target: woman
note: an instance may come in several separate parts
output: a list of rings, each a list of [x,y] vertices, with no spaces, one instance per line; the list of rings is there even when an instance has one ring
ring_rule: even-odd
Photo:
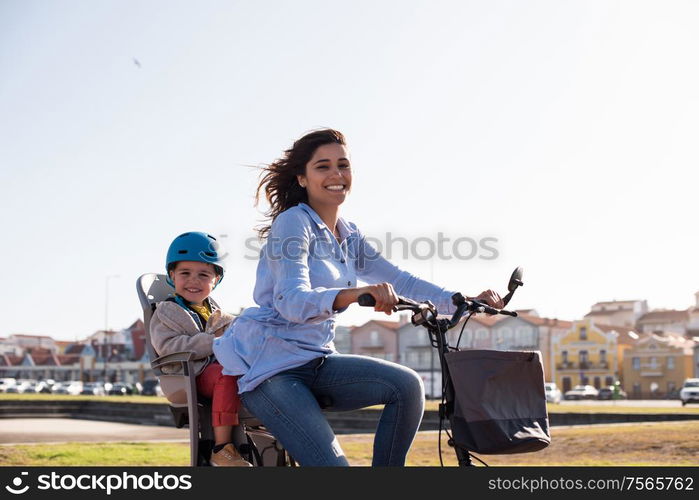
[[[348,462],[317,401],[328,403],[327,411],[347,411],[379,404],[385,404],[375,436],[373,466],[402,466],[423,415],[424,392],[421,380],[413,370],[394,363],[364,356],[338,354],[333,347],[335,317],[366,292],[376,299],[375,310],[390,314],[397,303],[397,293],[416,300],[430,300],[443,312],[453,311],[451,292],[419,279],[388,262],[370,246],[355,225],[339,216],[339,209],[352,187],[350,156],[343,135],[336,130],[322,129],[303,136],[277,161],[266,167],[257,194],[263,190],[271,206],[268,215],[272,222],[259,231],[267,241],[261,252],[254,295],[258,307],[247,309],[215,343],[214,351],[226,374],[241,376],[238,383],[242,402],[279,440],[302,466],[346,466]],[[495,307],[503,307],[499,296],[490,290],[478,296]],[[371,285],[358,287],[357,277]]]

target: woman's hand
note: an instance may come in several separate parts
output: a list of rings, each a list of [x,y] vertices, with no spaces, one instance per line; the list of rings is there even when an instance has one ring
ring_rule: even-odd
[[[374,310],[378,312],[383,312],[389,315],[393,312],[395,307],[398,303],[398,296],[390,283],[378,283],[380,284],[371,285],[360,288],[360,295],[367,293],[373,296],[376,302]]]
[[[490,306],[497,309],[502,309],[505,305],[502,300],[498,293],[494,291],[489,289],[480,293],[477,297],[472,297],[475,299],[485,303]]]
[[[389,315],[393,312],[394,308],[398,303],[398,296],[390,283],[382,283],[363,287],[345,289],[340,291],[336,297],[332,307],[335,311],[348,307],[350,304],[358,302],[358,297],[364,294],[369,294],[373,296],[376,302],[374,310],[380,312],[384,312]]]

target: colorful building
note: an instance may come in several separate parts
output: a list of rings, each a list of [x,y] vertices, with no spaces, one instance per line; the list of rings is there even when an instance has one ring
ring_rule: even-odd
[[[636,344],[638,336],[634,331],[626,327],[603,325],[596,324],[592,319],[588,318],[583,320],[573,322],[570,328],[552,337],[552,353],[554,373],[553,380],[564,393],[577,385],[592,385],[597,388],[610,385],[619,379],[624,387],[623,366],[623,361],[626,351]]]
[[[624,360],[624,377],[625,389],[630,397],[639,399],[660,398],[673,398],[678,396],[678,392],[684,380],[694,376],[694,349],[697,343],[681,335],[670,332],[666,332],[662,334],[648,333],[643,335],[636,345],[627,351]]]
[[[554,370],[551,346],[552,338],[569,330],[572,326],[572,322],[551,318],[543,318],[538,316],[535,311],[530,310],[526,312],[518,311],[518,317],[494,316],[479,315],[470,319],[464,331],[460,347],[468,349],[523,350],[536,350],[541,351],[545,380],[552,381]],[[461,329],[457,327],[449,333],[457,332]]]
[[[395,362],[400,362],[398,336],[397,332],[398,328],[409,321],[407,317],[401,317],[401,321],[397,321],[371,320],[366,323],[351,330],[351,354],[359,354]]]
[[[146,378],[152,377],[145,347],[145,332],[142,320],[138,319],[127,328],[119,331],[99,331],[81,342],[56,341],[49,336],[14,334],[3,340],[0,355],[0,377],[9,377],[39,380],[52,379],[59,381],[78,380],[85,382],[92,381],[110,381],[141,382]]]

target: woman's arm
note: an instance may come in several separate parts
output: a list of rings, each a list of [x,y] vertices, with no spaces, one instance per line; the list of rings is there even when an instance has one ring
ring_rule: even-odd
[[[377,307],[377,311],[387,312],[386,307],[392,308],[397,302],[391,303],[390,293],[401,295],[417,301],[431,300],[441,314],[452,314],[456,309],[451,298],[455,292],[447,290],[415,276],[410,273],[399,268],[386,259],[366,241],[361,232],[357,231],[357,274],[364,282],[379,282],[384,292],[381,308]],[[500,296],[492,290],[487,290],[480,293],[476,298],[483,300],[492,307],[499,308],[504,307]],[[385,285],[392,285],[389,291]],[[367,293],[372,293],[373,289]]]
[[[308,260],[311,238],[310,221],[305,213],[291,209],[279,215],[272,225],[265,249],[263,258],[267,259],[274,283],[273,288],[273,305],[283,318],[294,323],[320,323],[332,316],[341,307],[335,307],[336,296],[344,289],[336,288],[312,287],[310,282]]]
[[[418,301],[429,300],[435,304],[440,313],[449,314],[454,312],[455,308],[450,298],[455,292],[447,290],[415,276],[407,271],[401,269],[386,259],[372,246],[366,240],[362,233],[357,230],[357,276],[367,283],[390,283],[397,294]]]

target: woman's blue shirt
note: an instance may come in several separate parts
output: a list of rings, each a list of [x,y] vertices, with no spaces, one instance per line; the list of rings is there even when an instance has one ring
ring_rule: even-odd
[[[357,278],[369,284],[384,282],[391,283],[398,294],[417,300],[431,300],[442,314],[455,311],[450,298],[454,294],[398,268],[380,255],[366,240],[353,223],[338,218],[339,242],[314,210],[308,204],[302,203],[279,214],[272,224],[267,241],[261,251],[257,270],[254,298],[257,306],[246,309],[214,343],[214,353],[224,368],[223,374],[240,376],[238,383],[240,393],[250,391],[266,379],[282,371],[300,366],[316,358],[335,352],[333,342],[336,317],[343,310],[333,310],[333,303],[340,290],[357,286]]]

